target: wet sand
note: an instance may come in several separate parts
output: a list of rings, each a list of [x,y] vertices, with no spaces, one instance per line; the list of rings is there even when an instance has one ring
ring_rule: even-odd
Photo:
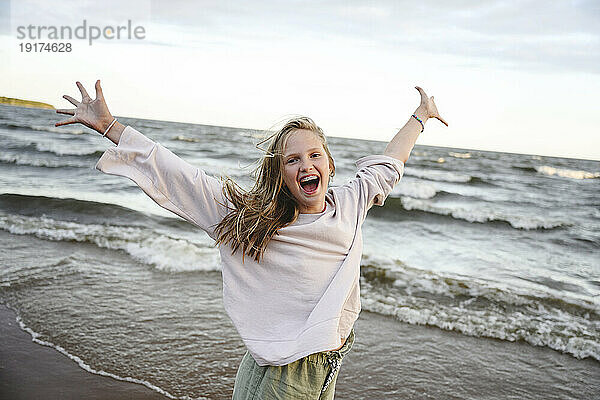
[[[56,350],[33,342],[31,336],[20,328],[15,319],[16,313],[0,304],[0,399],[23,400],[43,399],[48,400],[59,399],[63,400],[76,399],[98,400],[102,399],[155,400],[168,398],[142,385],[121,381],[108,377],[101,376],[90,373],[81,368],[73,361]]]
[[[356,339],[353,348],[344,360],[336,386],[336,400],[371,399],[376,400],[399,399],[547,399],[600,399],[600,362],[592,359],[579,360],[545,347],[537,347],[521,342],[516,343],[492,339],[472,337],[431,327],[403,324],[389,317],[363,311],[355,325]],[[168,398],[143,386],[92,374],[82,369],[74,362],[54,349],[32,342],[30,335],[20,329],[13,311],[0,305],[0,399],[164,399]],[[192,390],[188,393],[193,396],[200,395],[210,399],[230,399],[238,359],[243,355],[240,349],[234,365],[228,367],[222,382],[202,385],[200,392]],[[218,347],[205,356],[220,364],[231,361],[232,353]],[[219,334],[229,337],[235,334],[224,327]],[[198,379],[209,372],[198,369]]]

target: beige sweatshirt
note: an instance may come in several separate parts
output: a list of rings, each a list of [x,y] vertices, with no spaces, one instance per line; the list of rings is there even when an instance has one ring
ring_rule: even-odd
[[[223,283],[223,299],[225,308],[250,353],[259,365],[285,365],[310,354],[340,347],[342,340],[347,337],[361,309],[359,283],[362,246],[361,226],[368,210],[373,204],[382,205],[386,197],[402,176],[404,165],[397,159],[382,155],[374,155],[360,158],[356,163],[358,169],[357,176],[342,186],[329,188],[326,197],[326,210],[319,214],[301,214],[293,224],[280,229],[268,244],[260,264],[247,255],[242,263],[241,251],[232,254],[229,246],[220,246]],[[164,147],[130,127],[123,131],[118,146],[106,149],[95,167],[105,173],[128,177],[158,204],[204,230],[214,239],[214,228],[228,212],[223,205],[232,205],[223,194],[221,182],[186,162]]]

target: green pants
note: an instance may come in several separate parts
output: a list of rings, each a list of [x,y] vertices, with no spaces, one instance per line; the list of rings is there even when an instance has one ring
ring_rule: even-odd
[[[335,386],[342,359],[351,350],[354,340],[354,328],[350,334],[345,343],[339,350],[314,353],[284,366],[259,366],[248,352],[244,355],[236,376],[232,400],[286,400],[299,399],[330,400],[334,398]]]

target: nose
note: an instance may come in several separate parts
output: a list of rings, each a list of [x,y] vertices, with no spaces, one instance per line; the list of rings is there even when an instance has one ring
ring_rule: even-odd
[[[311,159],[309,158],[302,158],[300,167],[301,171],[310,171],[314,169],[314,167]]]

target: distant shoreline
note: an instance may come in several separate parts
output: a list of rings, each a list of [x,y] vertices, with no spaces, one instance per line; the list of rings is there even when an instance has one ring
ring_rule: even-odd
[[[55,107],[49,104],[41,102],[20,99],[0,96],[0,104],[4,104],[9,105],[29,108],[50,109],[55,109]]]
[[[479,152],[503,153],[510,154],[539,157],[556,158],[571,160],[600,161],[600,157],[586,155],[582,156],[533,153],[526,153],[513,150],[495,150],[479,148],[469,148],[453,147],[441,145],[425,144],[417,143],[415,149],[419,149],[419,147],[430,148],[437,148],[446,149],[450,152],[460,153]],[[125,118],[149,121],[153,122],[182,124],[233,129],[262,132],[262,129],[234,126],[228,124],[220,125],[212,123],[205,123],[185,121],[158,119],[128,115],[130,116],[119,115],[118,118]],[[0,96],[0,105],[4,104],[8,105],[28,108],[49,109],[55,110],[55,107],[49,104],[40,102],[19,99]],[[371,139],[342,136],[338,136],[328,133],[327,138],[353,139],[351,140],[369,141],[387,143],[387,140],[377,139]],[[464,153],[465,158],[470,157]],[[458,157],[452,156],[460,159],[460,154]]]

